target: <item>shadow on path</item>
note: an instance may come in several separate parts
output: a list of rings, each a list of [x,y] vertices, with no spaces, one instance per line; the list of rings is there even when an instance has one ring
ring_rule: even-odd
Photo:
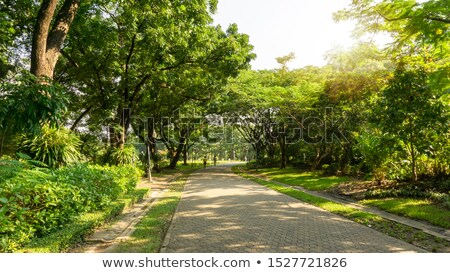
[[[187,253],[202,252],[214,252],[218,253],[239,252],[322,252],[328,253],[345,252],[424,252],[424,250],[371,229],[334,214],[271,190],[254,182],[241,178],[231,172],[231,164],[204,168],[193,174],[187,183],[180,203],[164,242],[161,252],[183,252]]]

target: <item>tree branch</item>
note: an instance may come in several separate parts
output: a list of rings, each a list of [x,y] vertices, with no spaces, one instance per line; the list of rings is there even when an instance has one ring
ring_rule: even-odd
[[[94,106],[95,105],[91,105],[84,111],[83,111],[81,115],[76,119],[74,123],[69,130],[74,131],[81,120],[91,111]]]

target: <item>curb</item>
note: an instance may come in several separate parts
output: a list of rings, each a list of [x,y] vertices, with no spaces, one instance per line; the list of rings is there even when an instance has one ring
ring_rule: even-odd
[[[83,252],[87,253],[110,252],[114,250],[118,243],[128,240],[131,235],[135,231],[135,227],[142,219],[159,199],[169,190],[166,186],[164,188],[156,191],[152,190],[150,196],[146,197],[140,202],[131,207],[130,209],[121,214],[124,218],[115,223],[108,229],[99,232],[103,232],[110,237],[108,238],[103,238],[100,234],[96,239],[95,233],[85,240],[87,244]],[[167,183],[172,182],[182,175],[178,173],[169,178]]]

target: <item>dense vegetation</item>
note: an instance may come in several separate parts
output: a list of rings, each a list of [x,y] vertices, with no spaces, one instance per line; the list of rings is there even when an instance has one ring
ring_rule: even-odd
[[[219,96],[230,78],[236,77],[241,69],[246,69],[254,57],[247,35],[239,33],[236,25],[229,26],[226,30],[212,24],[211,14],[216,10],[217,1],[200,0],[190,1],[106,1],[48,0],[42,1],[0,1],[0,251],[16,251],[35,237],[42,237],[80,218],[84,214],[104,210],[114,201],[133,191],[144,170],[149,171],[149,162],[157,171],[162,166],[160,161],[168,160],[168,166],[174,168],[187,146],[188,138],[202,135],[193,130],[164,124],[163,117],[172,117],[176,109],[197,109],[202,119],[210,101]],[[165,135],[165,126],[175,130]]]
[[[43,236],[69,223],[82,213],[90,212],[103,209],[113,201],[134,189],[140,177],[140,171],[130,166],[110,167],[82,164],[54,170],[33,167],[27,163],[11,160],[1,160],[0,165],[0,202],[2,206],[0,210],[0,235],[0,250],[5,251],[15,251],[35,236]]]
[[[250,160],[253,167],[270,166],[284,168],[289,165],[307,170],[321,170],[330,175],[348,174],[381,182],[386,179],[399,181],[399,188],[373,193],[372,197],[386,198],[393,196],[432,198],[448,203],[450,186],[450,8],[447,0],[433,0],[417,3],[413,0],[353,1],[349,8],[335,13],[335,20],[353,19],[360,22],[356,34],[361,36],[374,32],[386,32],[394,39],[390,47],[381,49],[369,42],[362,42],[350,49],[335,49],[327,52],[328,65],[288,70],[288,64],[295,56],[291,54],[277,58],[280,68],[272,70],[252,71],[249,64],[255,57],[247,35],[240,33],[236,25],[231,25],[225,30],[213,24],[212,16],[217,6],[217,0],[81,1],[77,0],[13,1],[0,0],[0,244],[1,251],[14,251],[34,237],[48,234],[82,213],[96,211],[132,190],[142,172],[157,171],[164,167],[175,168],[182,158],[185,164],[205,156],[210,158]]]

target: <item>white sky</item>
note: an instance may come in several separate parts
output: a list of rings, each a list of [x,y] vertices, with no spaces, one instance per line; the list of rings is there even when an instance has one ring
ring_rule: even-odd
[[[320,66],[325,65],[324,54],[336,46],[350,47],[355,41],[351,39],[351,33],[354,28],[354,22],[347,22],[335,23],[332,18],[333,12],[349,6],[352,0],[219,0],[218,12],[213,16],[215,24],[219,24],[225,29],[232,23],[237,23],[240,33],[247,33],[250,37],[250,43],[255,47],[254,52],[258,55],[256,60],[252,62],[252,68],[257,70],[279,68],[275,58],[294,52],[297,58],[289,64],[289,68],[298,68],[308,65]]]

